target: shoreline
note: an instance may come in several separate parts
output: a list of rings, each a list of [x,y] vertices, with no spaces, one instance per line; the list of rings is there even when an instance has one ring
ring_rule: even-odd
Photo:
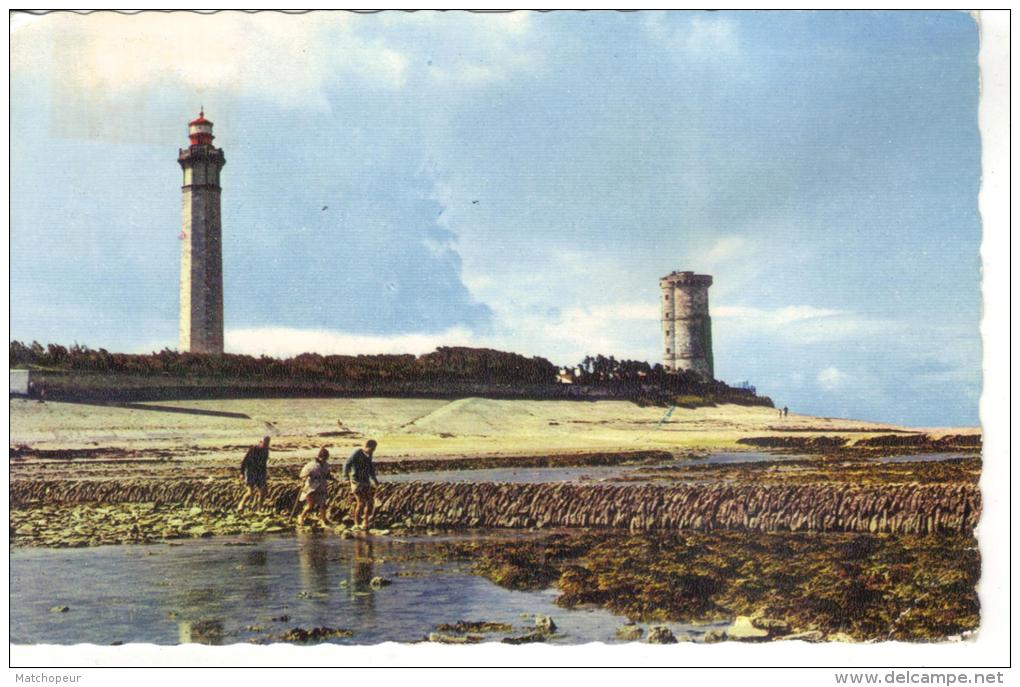
[[[344,524],[320,532],[327,537],[427,537],[435,555],[470,559],[474,572],[504,587],[555,588],[564,607],[593,604],[643,621],[737,617],[743,624],[714,638],[761,642],[797,637],[808,641],[941,640],[969,633],[979,625],[975,587],[981,563],[973,530],[981,514],[981,437],[979,429],[916,429],[796,415],[779,425],[772,410],[728,406],[678,410],[665,421],[661,411],[623,402],[526,402],[468,398],[452,402],[386,399],[187,402],[197,413],[11,401],[10,520],[12,549],[101,547],[109,544],[186,546],[189,540],[237,536],[301,536],[293,517],[299,470],[324,443],[331,445],[335,475],[347,451],[372,436],[381,442],[375,534],[355,534]],[[242,492],[237,466],[248,443],[265,434],[272,436],[267,513],[238,515],[233,509]],[[331,518],[343,524],[351,504],[345,483],[332,487]],[[503,536],[490,543],[450,543],[477,531]],[[748,461],[711,461],[708,456],[722,452],[748,456]],[[492,481],[502,472],[532,472],[522,481]],[[569,482],[541,481],[561,472],[571,475]],[[431,473],[448,473],[447,481],[426,481]]]
[[[505,589],[517,591],[555,590],[554,605],[564,609],[600,608],[625,617],[628,622],[616,630],[634,633],[634,626],[672,623],[722,625],[698,638],[705,643],[727,641],[760,642],[795,640],[814,642],[914,641],[920,642],[961,640],[980,627],[979,603],[975,588],[980,572],[980,555],[974,535],[882,535],[855,533],[763,533],[724,531],[706,532],[638,533],[585,529],[566,529],[526,533],[502,530],[434,531],[398,528],[370,534],[340,530],[339,538],[356,540],[356,544],[385,541],[412,545],[414,554],[385,557],[403,567],[410,561],[466,562],[471,573]],[[242,551],[258,551],[268,537],[333,537],[333,533],[307,526],[299,532],[276,532],[271,528],[241,537],[202,535],[208,546],[248,547]],[[427,641],[462,643],[471,623],[458,623],[469,627],[447,629]],[[397,570],[389,593],[399,593],[403,572]],[[183,542],[163,541],[150,546],[187,547]],[[148,555],[168,555],[187,549],[153,550]],[[650,641],[639,634],[623,637],[627,641]],[[307,641],[299,637],[277,641]]]

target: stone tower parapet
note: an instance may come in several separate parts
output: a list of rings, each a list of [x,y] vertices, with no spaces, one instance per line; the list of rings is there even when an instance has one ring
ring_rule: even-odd
[[[708,289],[713,283],[712,277],[688,271],[675,271],[660,279],[663,344],[663,365],[669,371],[687,370],[696,372],[705,379],[714,379],[714,364],[712,351],[711,322],[709,312]]]

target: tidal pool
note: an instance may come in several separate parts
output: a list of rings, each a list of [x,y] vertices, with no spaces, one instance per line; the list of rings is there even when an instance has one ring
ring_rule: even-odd
[[[552,643],[616,642],[615,631],[628,619],[600,609],[565,609],[554,605],[556,590],[519,592],[504,589],[470,572],[469,562],[429,559],[430,540],[367,536],[345,540],[330,534],[312,533],[285,536],[217,538],[187,541],[176,545],[134,545],[68,549],[17,548],[10,553],[10,641],[15,644],[228,643],[270,641],[290,628],[326,627],[351,630],[351,637],[333,637],[326,641],[341,644],[420,641],[441,624],[462,621],[492,621],[513,624],[513,632],[484,634],[487,641],[525,634],[534,628],[533,614],[551,615],[560,630],[547,640]],[[726,626],[720,623],[701,625],[670,624],[678,639],[697,639],[705,632]],[[384,586],[371,583],[377,576],[392,582]]]

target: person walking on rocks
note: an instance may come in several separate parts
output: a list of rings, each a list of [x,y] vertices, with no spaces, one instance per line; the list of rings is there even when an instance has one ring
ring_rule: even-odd
[[[368,531],[374,508],[374,490],[372,484],[379,485],[372,459],[378,443],[372,439],[366,442],[365,446],[354,451],[345,463],[343,473],[345,479],[349,479],[355,500],[355,504],[353,512],[354,525],[352,529]]]
[[[267,465],[269,454],[270,436],[265,436],[259,443],[249,448],[243,459],[240,467],[241,475],[246,487],[245,492],[238,505],[237,510],[242,511],[250,499],[253,506],[258,502],[258,508],[262,507],[265,499],[267,487]]]
[[[319,452],[316,458],[305,465],[300,472],[300,478],[305,480],[304,485],[299,497],[299,501],[304,501],[304,506],[296,521],[299,526],[304,524],[305,518],[310,511],[317,510],[320,522],[324,525],[330,525],[327,515],[328,495],[328,484],[330,477],[329,452],[324,446]]]

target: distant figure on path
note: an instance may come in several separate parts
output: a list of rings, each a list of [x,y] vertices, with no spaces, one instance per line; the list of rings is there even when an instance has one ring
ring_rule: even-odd
[[[782,410],[782,413],[783,417],[787,417],[788,415],[788,407],[786,406],[784,406]]]
[[[249,448],[242,461],[240,468],[241,474],[246,486],[246,490],[238,505],[237,510],[241,512],[251,498],[253,507],[256,501],[261,509],[266,495],[267,475],[267,465],[269,454],[270,436],[265,436],[258,444]],[[258,499],[252,498],[258,493]]]
[[[300,472],[300,476],[305,482],[298,501],[304,501],[305,505],[297,520],[298,525],[303,525],[306,515],[313,510],[317,511],[320,522],[324,525],[330,524],[327,517],[328,493],[328,484],[330,477],[330,467],[328,463],[329,453],[324,446],[319,452],[316,458],[305,465]]]
[[[368,531],[374,508],[374,492],[372,481],[377,487],[379,483],[372,461],[372,457],[377,446],[377,442],[371,439],[366,442],[365,446],[354,451],[345,463],[343,473],[345,478],[349,478],[353,495],[355,499],[355,505],[353,513],[354,525],[352,529]]]

